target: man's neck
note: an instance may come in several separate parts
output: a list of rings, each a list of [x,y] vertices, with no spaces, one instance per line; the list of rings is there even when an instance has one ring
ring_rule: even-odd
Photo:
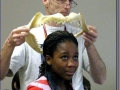
[[[51,23],[46,23],[50,26],[59,27],[63,26],[63,24],[59,24],[55,22],[49,22]]]

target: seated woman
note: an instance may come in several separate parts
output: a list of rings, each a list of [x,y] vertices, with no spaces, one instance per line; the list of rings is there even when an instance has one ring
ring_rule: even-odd
[[[49,35],[48,36],[45,40],[43,46],[43,54],[45,58],[42,65],[41,64],[40,70],[40,74],[39,78],[35,81],[29,84],[27,88],[27,90],[73,90],[71,82],[72,77],[76,70],[78,66],[78,43],[76,39],[73,34],[70,33],[66,31],[56,31]]]

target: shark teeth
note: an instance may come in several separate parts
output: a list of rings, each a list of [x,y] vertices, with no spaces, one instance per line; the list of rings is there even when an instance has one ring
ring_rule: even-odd
[[[62,24],[62,25],[66,23],[71,23],[69,24],[73,23],[78,25],[79,27],[80,29],[81,27],[82,31],[74,35],[76,38],[78,37],[84,32],[88,31],[88,29],[86,25],[82,15],[80,14],[82,13],[77,14],[73,12],[72,12],[67,16],[63,16],[63,15],[59,13],[52,15],[43,15],[42,13],[38,12],[38,14],[37,12],[28,24],[27,26],[31,29],[35,27],[37,27],[41,25],[49,23],[53,23],[53,22],[57,24],[55,25],[61,24]],[[33,49],[39,53],[42,53],[42,48],[40,48],[40,47],[37,43],[37,41],[35,37],[32,33],[28,33],[30,34],[25,38],[25,40]]]

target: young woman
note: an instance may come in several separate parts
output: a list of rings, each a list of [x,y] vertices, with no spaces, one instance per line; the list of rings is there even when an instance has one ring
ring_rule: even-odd
[[[66,31],[56,31],[49,35],[48,36],[44,42],[43,47],[43,54],[45,58],[42,65],[41,64],[40,70],[40,74],[39,78],[35,81],[29,84],[29,87],[28,85],[27,90],[73,90],[71,82],[72,77],[76,70],[78,66],[78,43],[75,37],[70,33]]]

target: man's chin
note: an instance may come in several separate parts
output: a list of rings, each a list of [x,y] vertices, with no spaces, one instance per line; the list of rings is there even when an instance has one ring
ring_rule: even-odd
[[[64,16],[67,16],[71,13],[62,12],[61,14]]]

